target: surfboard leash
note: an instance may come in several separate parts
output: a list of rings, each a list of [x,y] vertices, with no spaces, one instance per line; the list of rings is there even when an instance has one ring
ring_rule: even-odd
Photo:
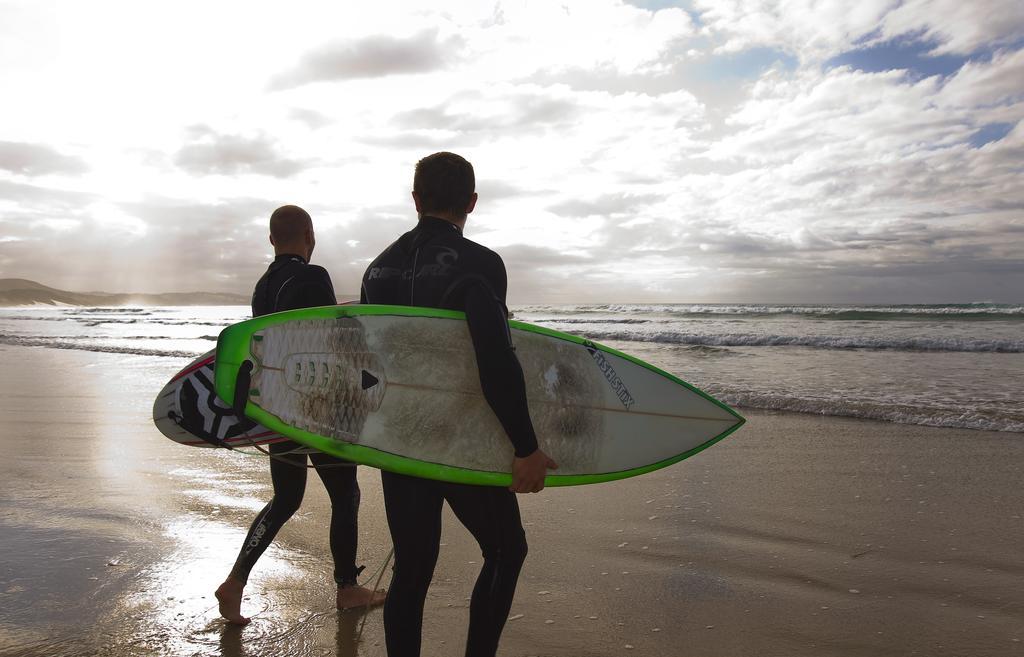
[[[376,573],[377,577],[371,591],[376,592],[379,586],[388,565],[392,560],[394,553],[394,546],[392,545],[388,555]],[[367,612],[370,606],[368,602],[364,607],[364,613],[358,630],[356,636],[357,645],[361,639],[367,616]],[[367,580],[373,577],[372,574]]]
[[[261,446],[255,443],[247,444],[273,459],[298,467],[309,469],[346,467],[355,467],[359,464],[353,463],[346,463],[330,464],[319,466],[315,464],[299,464],[282,457],[298,452],[302,447],[279,454],[274,454],[265,449]]]

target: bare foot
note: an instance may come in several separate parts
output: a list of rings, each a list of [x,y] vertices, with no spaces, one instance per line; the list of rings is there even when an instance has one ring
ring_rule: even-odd
[[[241,615],[240,608],[244,586],[244,584],[236,579],[229,576],[218,588],[215,593],[217,599],[219,604],[219,611],[222,617],[226,619],[228,623],[239,625],[247,625],[251,620]]]
[[[386,599],[387,592],[383,590],[373,590],[360,586],[349,586],[339,588],[337,594],[337,609],[344,610],[362,607],[368,608],[378,606],[384,603]]]

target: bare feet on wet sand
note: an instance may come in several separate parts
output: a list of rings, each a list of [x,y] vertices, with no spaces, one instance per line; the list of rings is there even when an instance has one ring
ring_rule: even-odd
[[[368,608],[378,606],[384,603],[387,593],[383,590],[373,590],[359,586],[346,586],[338,589],[337,596],[337,609],[344,610],[364,607]]]
[[[241,615],[240,608],[243,592],[244,584],[238,580],[232,577],[228,577],[218,588],[215,593],[217,599],[219,604],[219,612],[229,623],[237,625],[244,625],[250,622],[250,619]]]

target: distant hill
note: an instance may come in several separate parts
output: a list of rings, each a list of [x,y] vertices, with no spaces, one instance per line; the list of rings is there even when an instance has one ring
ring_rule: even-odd
[[[39,304],[55,305],[96,306],[147,305],[159,306],[184,305],[250,305],[251,299],[247,296],[225,293],[192,292],[186,293],[142,294],[93,292],[75,292],[56,289],[25,279],[0,279],[0,306],[19,306]]]

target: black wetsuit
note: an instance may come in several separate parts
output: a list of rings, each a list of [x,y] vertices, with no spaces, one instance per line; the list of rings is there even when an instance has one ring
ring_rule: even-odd
[[[394,574],[383,613],[388,657],[417,657],[420,653],[423,606],[438,555],[443,501],[447,501],[455,514],[479,543],[485,561],[472,594],[466,657],[493,657],[511,606],[519,573],[528,549],[515,494],[501,487],[459,485],[381,472],[388,521],[395,549]],[[402,236],[371,263],[362,280],[362,303],[424,306],[465,311],[478,362],[483,393],[512,442],[517,456],[526,457],[538,448],[527,405],[523,374],[510,338],[505,300],[507,282],[504,264],[497,254],[463,237],[455,225],[433,217],[423,217],[414,229]]]
[[[269,451],[275,456],[269,460],[274,496],[253,522],[232,571],[232,576],[244,583],[254,565],[284,524],[300,506],[304,493],[307,475],[306,454],[287,454],[301,446],[293,442],[271,444]],[[332,506],[330,545],[335,564],[334,577],[339,586],[353,585],[361,568],[356,568],[357,526],[360,493],[353,464],[319,452],[309,455],[329,495]],[[336,300],[331,280],[326,270],[316,265],[308,265],[301,257],[294,255],[278,255],[255,287],[252,302],[253,317],[280,311],[336,304]]]

